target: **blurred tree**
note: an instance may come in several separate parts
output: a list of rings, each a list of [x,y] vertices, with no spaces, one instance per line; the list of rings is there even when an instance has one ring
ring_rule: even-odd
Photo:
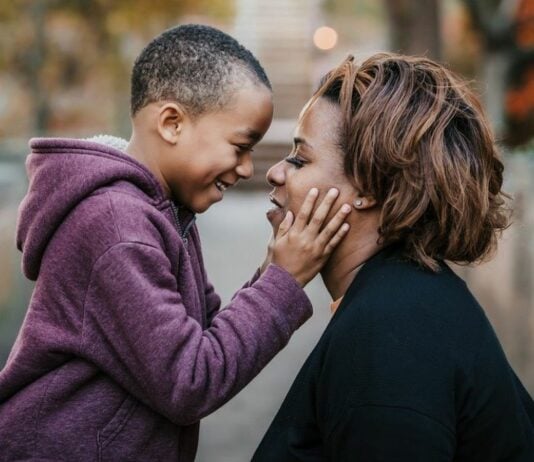
[[[534,0],[462,0],[471,17],[472,24],[478,32],[484,53],[484,68],[485,80],[488,86],[487,97],[488,110],[504,142],[512,147],[525,143],[534,136]]]
[[[345,18],[352,23],[353,29],[356,20],[360,17],[367,19],[371,17],[378,17],[381,22],[386,22],[389,30],[389,49],[395,52],[408,54],[425,55],[435,59],[440,59],[442,52],[441,25],[441,6],[442,0],[384,0],[380,1],[370,0],[322,0],[324,10],[331,15],[340,18]]]
[[[105,75],[110,77],[113,96],[125,98],[124,83],[127,78],[131,59],[132,43],[144,42],[162,29],[174,25],[183,14],[209,14],[220,17],[231,15],[232,0],[182,0],[178,1],[156,0],[17,0],[0,0],[0,20],[2,39],[0,45],[0,71],[7,71],[29,89],[32,108],[30,112],[33,116],[33,133],[42,133],[51,128],[52,98],[59,92],[65,92],[81,85],[85,80]]]
[[[390,47],[393,51],[406,54],[425,55],[438,61],[441,57],[441,41],[440,0],[384,0],[386,8],[390,29]]]

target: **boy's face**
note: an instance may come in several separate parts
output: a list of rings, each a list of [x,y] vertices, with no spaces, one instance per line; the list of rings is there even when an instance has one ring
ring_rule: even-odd
[[[254,175],[251,154],[252,148],[263,136],[271,124],[273,112],[272,95],[269,89],[264,86],[248,84],[237,91],[233,99],[220,111],[199,115],[195,120],[185,116],[178,122],[175,142],[159,160],[159,169],[165,183],[174,199],[197,214],[203,212],[216,202],[222,200],[225,190],[241,179],[247,179]]]

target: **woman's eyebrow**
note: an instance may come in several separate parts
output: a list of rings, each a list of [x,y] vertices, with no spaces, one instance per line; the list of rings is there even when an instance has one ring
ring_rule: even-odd
[[[312,147],[304,138],[298,137],[294,137],[293,140],[293,142],[296,148],[299,145],[306,146],[304,147],[312,148]]]

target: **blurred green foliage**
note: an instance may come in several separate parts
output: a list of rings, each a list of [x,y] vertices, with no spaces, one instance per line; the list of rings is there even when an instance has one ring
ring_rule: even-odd
[[[80,86],[88,79],[110,79],[111,85],[107,89],[104,81],[102,88],[112,92],[111,96],[123,94],[132,60],[144,43],[164,29],[177,24],[184,15],[201,15],[223,20],[233,15],[233,0],[134,0],[0,0],[0,72],[6,72],[29,91],[33,123],[30,129],[34,134],[54,129],[51,106],[51,99],[59,93],[63,93]]]
[[[378,16],[384,14],[384,7],[383,2],[374,0],[325,0],[323,4],[324,9],[328,14],[349,15],[365,15]]]

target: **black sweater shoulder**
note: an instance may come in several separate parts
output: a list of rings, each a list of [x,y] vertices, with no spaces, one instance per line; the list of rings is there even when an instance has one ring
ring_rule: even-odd
[[[510,367],[490,324],[483,311],[462,280],[444,264],[438,273],[427,271],[402,258],[395,248],[382,251],[365,264],[347,292],[341,305],[297,376],[277,415],[254,456],[254,461],[342,461],[364,460],[369,462],[386,460],[452,462],[534,461],[534,404]]]
[[[364,266],[347,292],[342,303],[328,327],[322,340],[325,346],[321,360],[322,383],[333,389],[322,391],[329,395],[339,391],[345,398],[338,402],[339,409],[324,409],[327,414],[336,413],[347,406],[372,405],[406,407],[427,415],[454,432],[455,410],[454,391],[459,382],[465,381],[471,376],[476,358],[488,342],[498,345],[492,329],[483,311],[462,280],[443,263],[440,271],[435,273],[422,269],[413,263],[403,259],[395,252],[383,251]],[[324,378],[336,376],[335,382]],[[498,356],[502,354],[497,347]]]

